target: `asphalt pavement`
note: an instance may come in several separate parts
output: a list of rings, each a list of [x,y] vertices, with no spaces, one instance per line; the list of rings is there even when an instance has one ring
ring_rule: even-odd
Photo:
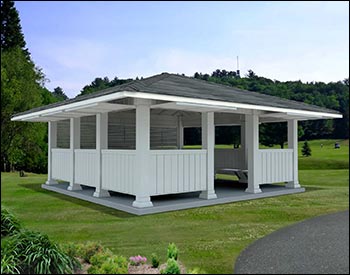
[[[234,274],[349,274],[349,210],[333,214],[325,215],[306,220],[278,230],[269,235],[258,240],[246,248],[240,255],[236,261],[234,269]]]

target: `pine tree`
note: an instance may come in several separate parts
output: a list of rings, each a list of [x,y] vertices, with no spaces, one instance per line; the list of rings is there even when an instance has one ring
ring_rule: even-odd
[[[58,86],[59,87],[56,87],[52,93],[53,96],[60,101],[62,101],[68,99],[67,95],[64,92],[62,88]]]
[[[1,0],[1,51],[5,51],[17,47],[21,48],[24,52],[28,60],[30,54],[26,48],[26,44],[20,23],[20,20],[18,12],[15,7],[14,1],[6,0]]]
[[[306,157],[311,156],[311,149],[307,141],[305,141],[303,146],[302,149],[302,155]]]

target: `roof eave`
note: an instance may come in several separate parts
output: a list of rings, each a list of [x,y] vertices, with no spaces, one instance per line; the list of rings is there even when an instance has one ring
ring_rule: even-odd
[[[88,111],[89,107],[93,108],[94,104],[106,102],[112,100],[121,99],[126,97],[150,99],[193,104],[199,104],[222,108],[222,109],[226,107],[230,109],[241,109],[271,112],[282,113],[285,119],[297,119],[301,120],[314,119],[327,119],[342,118],[343,116],[339,113],[334,113],[310,111],[305,110],[257,105],[231,102],[187,97],[152,93],[147,92],[125,91],[119,91],[114,93],[67,104],[22,115],[16,115],[10,119],[13,121],[30,121],[43,122],[52,121],[61,116],[57,113],[65,113],[68,119],[69,111],[73,111],[75,109],[84,109]]]
[[[307,118],[314,119],[324,119],[343,118],[342,114],[338,113],[319,112],[296,109],[276,107],[239,103],[223,101],[219,101],[206,99],[193,98],[168,95],[137,92],[127,92],[126,90],[125,95],[127,97],[131,97],[149,99],[168,101],[188,103],[210,105],[214,107],[218,106],[224,108],[224,107],[240,109],[245,109],[265,111],[275,112],[280,113],[284,113],[288,116],[293,117]]]
[[[54,115],[59,113],[66,112],[67,114],[67,110],[70,110],[88,108],[89,106],[93,107],[96,104],[118,99],[126,98],[124,91],[115,92],[115,93],[92,98],[80,101],[58,106],[51,108],[46,109],[21,115],[14,115],[11,119],[11,121],[33,121],[38,122],[43,121],[41,122],[51,121],[47,118],[54,118]]]

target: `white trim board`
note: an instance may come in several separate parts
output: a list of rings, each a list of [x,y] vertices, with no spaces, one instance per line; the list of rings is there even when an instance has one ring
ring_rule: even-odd
[[[15,121],[32,121],[39,121],[38,118],[42,116],[49,116],[62,111],[71,109],[72,110],[82,109],[86,108],[84,111],[86,112],[88,108],[86,107],[91,107],[95,104],[128,97],[135,98],[158,100],[194,104],[200,104],[208,106],[218,107],[221,109],[226,107],[231,110],[235,108],[240,109],[256,110],[285,113],[291,116],[295,116],[310,117],[310,119],[315,119],[315,117],[328,118],[342,118],[343,116],[339,114],[328,113],[285,108],[267,106],[247,104],[212,100],[168,95],[148,93],[140,92],[122,91],[111,94],[97,97],[51,108],[23,115],[15,116],[10,120]]]

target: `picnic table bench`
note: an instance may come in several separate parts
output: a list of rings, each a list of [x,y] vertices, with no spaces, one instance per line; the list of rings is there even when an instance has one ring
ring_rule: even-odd
[[[234,168],[222,168],[215,171],[215,176],[216,178],[216,174],[226,174],[235,175],[238,177],[239,181],[239,182],[246,183],[248,182],[248,170],[244,169]]]

